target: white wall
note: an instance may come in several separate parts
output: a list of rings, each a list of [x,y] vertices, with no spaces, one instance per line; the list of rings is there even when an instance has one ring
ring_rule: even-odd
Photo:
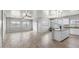
[[[5,11],[3,11],[3,42],[5,40],[6,36],[6,18]]]
[[[47,17],[48,15],[48,11],[46,10],[47,11],[44,10],[39,12],[40,13],[37,20],[38,20],[38,32],[47,32],[50,26],[50,21]],[[38,13],[37,12],[37,14],[38,14]]]
[[[50,26],[50,21],[46,19],[39,19],[38,24],[38,31],[40,32],[44,32],[48,31],[48,30]]]
[[[49,26],[50,24],[49,23],[49,19],[47,17],[48,14],[46,10],[46,12],[43,10],[35,10],[32,12],[33,20],[33,31],[36,32],[44,32],[48,31]]]
[[[2,47],[2,29],[1,31],[2,27],[2,23],[1,14],[1,9],[0,12],[0,47]]]

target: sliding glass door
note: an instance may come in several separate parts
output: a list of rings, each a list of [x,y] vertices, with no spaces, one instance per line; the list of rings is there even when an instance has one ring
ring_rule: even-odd
[[[70,27],[70,33],[74,35],[79,35],[78,31],[79,33],[79,14],[78,16],[74,16],[76,17],[70,19],[70,25],[71,29]]]
[[[32,20],[27,19],[29,20],[25,19],[15,18],[7,18],[7,26],[6,24],[7,33],[10,32],[21,32],[28,31],[32,31]]]

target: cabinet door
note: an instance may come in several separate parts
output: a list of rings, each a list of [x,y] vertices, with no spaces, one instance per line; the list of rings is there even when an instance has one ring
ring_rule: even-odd
[[[61,31],[55,31],[54,34],[54,39],[57,41],[62,41],[62,36]]]

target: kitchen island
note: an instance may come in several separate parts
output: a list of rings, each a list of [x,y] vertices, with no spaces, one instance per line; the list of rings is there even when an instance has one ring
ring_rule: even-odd
[[[69,30],[68,29],[58,30],[57,29],[53,30],[54,34],[53,32],[54,38],[54,40],[58,41],[62,41],[67,38],[69,37]]]

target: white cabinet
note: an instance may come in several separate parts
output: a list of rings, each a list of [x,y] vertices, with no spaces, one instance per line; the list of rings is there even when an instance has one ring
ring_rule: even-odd
[[[69,38],[69,30],[54,30],[54,40],[59,41],[61,41],[67,38],[68,36]]]

